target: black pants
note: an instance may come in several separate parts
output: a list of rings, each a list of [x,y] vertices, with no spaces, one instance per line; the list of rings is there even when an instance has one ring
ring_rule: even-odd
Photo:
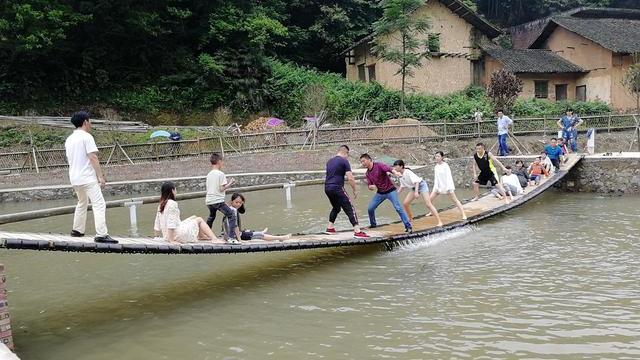
[[[222,203],[211,204],[207,205],[209,212],[209,216],[207,219],[207,224],[211,229],[216,216],[216,212],[219,211],[223,213],[225,217],[227,217],[229,221],[229,233],[234,234],[237,226],[237,221],[235,213],[226,203],[222,202]],[[235,239],[235,235],[231,236]]]
[[[332,209],[329,216],[329,222],[334,223],[337,217],[338,213],[342,210],[346,213],[352,225],[355,226],[358,224],[357,216],[354,208],[349,197],[344,189],[339,187],[326,187],[325,192],[332,206]]]
[[[550,158],[551,162],[558,172],[559,169],[560,171],[560,160],[558,159],[551,159]]]

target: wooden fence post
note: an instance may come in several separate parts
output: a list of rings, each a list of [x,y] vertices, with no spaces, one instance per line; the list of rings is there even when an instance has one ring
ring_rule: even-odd
[[[607,125],[608,133],[612,132],[611,131],[611,126],[612,116],[613,115],[609,114],[608,119],[608,127]]]
[[[223,137],[219,136],[219,141],[221,154],[224,158],[224,148],[222,140],[222,138]]]
[[[382,144],[386,143],[385,142],[385,127],[384,122],[381,127],[382,135]]]
[[[421,122],[419,122],[418,125],[418,136],[419,144],[423,143],[422,142],[421,131]]]
[[[202,154],[200,140],[199,136],[196,138],[197,142],[197,149],[198,155],[201,155]]]
[[[546,128],[547,122],[547,116],[545,115],[543,115],[543,136],[546,140],[547,134],[547,126]]]
[[[448,133],[447,130],[447,122],[445,119],[444,124],[444,142],[448,141],[447,140]]]
[[[36,150],[34,146],[32,146],[32,150],[33,162],[35,166],[36,172],[37,173],[41,172],[39,170],[38,162],[37,161]]]
[[[480,138],[481,136],[481,130],[480,119],[477,118],[476,120],[477,122],[477,137]]]
[[[11,350],[14,350],[14,346],[13,342],[9,310],[8,311],[7,292],[5,287],[6,281],[6,277],[4,273],[4,265],[0,264],[0,343],[4,344],[8,348]]]

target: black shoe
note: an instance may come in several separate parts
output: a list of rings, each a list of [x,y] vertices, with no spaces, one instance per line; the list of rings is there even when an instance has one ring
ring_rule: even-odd
[[[405,229],[405,233],[406,233],[408,234],[413,232],[413,229],[410,227],[406,228]]]
[[[105,235],[101,236],[96,236],[94,239],[95,242],[100,243],[114,244],[118,244],[118,241],[112,238],[108,235]]]
[[[72,230],[70,234],[71,237],[84,237],[85,235],[86,234],[80,233],[80,232],[76,230]]]

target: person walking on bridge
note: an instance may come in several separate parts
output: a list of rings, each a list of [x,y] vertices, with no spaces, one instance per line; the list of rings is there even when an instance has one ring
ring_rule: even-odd
[[[70,236],[75,237],[84,237],[88,204],[91,202],[96,234],[94,242],[117,244],[118,242],[109,236],[106,221],[106,204],[101,190],[106,183],[97,154],[98,150],[93,137],[90,133],[92,129],[89,113],[82,111],[73,114],[70,121],[75,127],[74,132],[65,140],[65,147],[66,155],[69,166],[69,176],[70,182],[78,199],[74,215],[73,226]]]
[[[479,142],[476,146],[476,151],[474,154],[475,166],[472,166],[474,180],[473,185],[473,189],[475,196],[472,201],[478,200],[480,195],[479,188],[480,185],[485,185],[489,183],[497,189],[500,197],[505,200],[505,203],[509,203],[509,199],[507,197],[503,186],[499,183],[496,169],[493,163],[497,163],[506,173],[506,169],[502,163],[490,152],[486,151],[485,145]],[[480,171],[479,175],[476,170],[476,165]]]
[[[329,223],[324,233],[330,235],[337,234],[334,224],[340,211],[343,210],[348,217],[350,222],[353,227],[355,238],[369,238],[367,234],[361,231],[358,221],[356,210],[351,201],[344,187],[345,175],[348,182],[353,191],[353,200],[357,199],[358,193],[358,188],[348,160],[350,148],[346,145],[341,145],[336,156],[327,161],[326,166],[325,193],[332,205],[332,209],[329,215]]]
[[[377,192],[368,205],[368,212],[371,228],[377,227],[375,215],[375,211],[380,204],[384,201],[389,200],[400,217],[405,227],[405,232],[410,233],[413,231],[411,223],[399,200],[396,187],[389,177],[389,173],[393,173],[393,169],[384,163],[378,162],[374,162],[370,156],[365,153],[360,156],[360,162],[363,167],[367,169],[366,176],[369,190]]]

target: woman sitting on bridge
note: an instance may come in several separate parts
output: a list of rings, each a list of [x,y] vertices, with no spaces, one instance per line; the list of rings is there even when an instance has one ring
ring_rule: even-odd
[[[196,242],[201,239],[210,241],[216,243],[224,243],[224,241],[218,239],[203,219],[199,217],[192,216],[182,221],[180,219],[180,212],[178,204],[175,200],[177,193],[174,183],[170,182],[164,182],[161,187],[161,196],[155,220],[154,229],[156,237],[162,236],[166,241],[173,242],[187,243]]]
[[[246,241],[250,240],[281,241],[288,240],[291,238],[291,234],[280,236],[267,234],[268,228],[266,228],[262,231],[242,230],[241,225],[240,214],[245,214],[245,206],[244,208],[245,199],[243,195],[239,193],[234,193],[231,197],[230,208],[236,212],[237,224],[241,231],[240,239]],[[223,230],[231,237],[235,233],[235,229],[229,229],[229,223],[226,216],[223,221]]]

